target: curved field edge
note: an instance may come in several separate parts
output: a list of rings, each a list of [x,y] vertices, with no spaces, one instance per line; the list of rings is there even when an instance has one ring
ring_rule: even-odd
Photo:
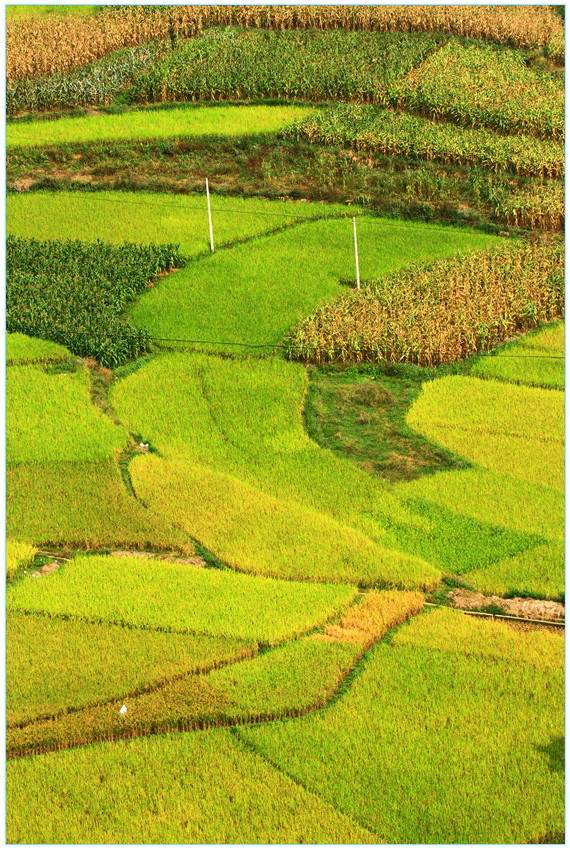
[[[193,842],[218,843],[252,841],[371,843],[377,838],[315,794],[305,790],[236,743],[227,729],[215,730],[102,744],[10,762],[8,773],[8,835],[10,841],[82,841],[87,830],[93,840],[114,843],[120,834],[121,840],[139,842],[142,834],[152,843]],[[77,774],[84,776],[88,797],[77,786]],[[167,818],[149,818],[149,812],[167,812]],[[109,807],[109,794],[116,802],[111,816]],[[45,805],[47,800],[54,800],[47,818]],[[125,769],[131,778],[125,783]],[[180,772],[182,762],[188,769]]]
[[[384,547],[382,526],[375,521],[378,504],[398,512],[385,485],[313,443],[305,432],[302,416],[307,380],[304,368],[277,359],[233,361],[201,354],[162,355],[113,385],[111,397],[114,407],[129,429],[149,440],[161,454],[137,457],[129,467],[134,489],[153,512],[176,523],[235,569],[281,577],[353,582],[369,586],[381,582],[395,587],[428,589],[438,583],[439,571],[417,558]]]
[[[89,555],[72,559],[58,570],[34,582],[30,578],[8,588],[7,605],[10,610],[16,610],[92,618],[112,622],[195,634],[204,633],[232,639],[253,640],[269,645],[299,636],[325,622],[340,611],[356,594],[356,588],[339,584],[316,584],[237,574],[227,570],[206,569],[190,564],[134,557],[130,558],[105,555]]]
[[[328,709],[305,718],[243,728],[238,732],[257,752],[308,789],[312,789],[363,824],[393,843],[449,843],[465,841],[517,843],[536,840],[563,828],[563,691],[562,676],[563,642],[559,635],[535,632],[522,636],[501,622],[485,622],[445,609],[421,615],[397,631],[390,644],[381,641],[371,652],[366,665],[349,690]],[[366,776],[367,794],[362,794],[362,779]]]
[[[216,638],[208,635],[191,635],[123,627],[106,623],[45,615],[10,612],[7,617],[7,720],[10,727],[22,727],[30,723],[53,718],[123,696],[134,695],[186,675],[206,672],[251,656],[257,652],[256,642]]]
[[[140,694],[111,701],[43,722],[33,722],[9,731],[9,756],[19,756],[99,741],[176,731],[273,720],[285,716],[299,716],[326,704],[341,687],[363,654],[388,631],[423,610],[423,595],[416,593],[382,592],[371,591],[322,631],[278,647],[259,656],[201,676],[183,676]],[[119,710],[123,699],[128,710],[123,715]]]

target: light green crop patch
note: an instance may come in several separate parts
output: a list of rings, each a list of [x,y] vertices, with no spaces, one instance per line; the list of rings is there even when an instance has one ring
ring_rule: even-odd
[[[482,377],[488,377],[511,382],[557,389],[564,389],[564,322],[558,322],[536,333],[530,334],[504,347],[494,356],[480,359],[472,369],[472,374]]]
[[[471,517],[481,522],[499,525],[504,528],[521,533],[529,533],[551,540],[562,540],[564,532],[564,496],[559,491],[514,477],[483,469],[469,469],[464,470],[440,472],[408,482],[398,484],[394,489],[395,495],[404,500],[422,499],[465,517]]]
[[[27,463],[95,461],[111,457],[128,443],[128,435],[124,429],[116,425],[98,408],[92,404],[89,397],[90,387],[89,372],[85,367],[73,373],[47,374],[35,366],[10,367],[7,377],[7,451],[9,463]]]
[[[23,568],[31,563],[37,551],[36,547],[29,543],[13,540],[6,540],[6,574],[8,578],[12,578],[17,573],[20,568]]]
[[[299,635],[324,622],[341,611],[355,595],[356,589],[350,586],[292,582],[235,574],[229,571],[209,570],[186,564],[137,558],[102,556],[82,556],[74,559],[56,572],[35,582],[30,579],[11,587],[8,594],[8,604],[11,609],[79,616],[177,631],[201,632],[223,637],[276,643]]]
[[[6,337],[6,360],[8,365],[14,365],[28,362],[43,362],[64,361],[69,359],[73,356],[69,350],[59,344],[18,333],[8,333]]]
[[[450,376],[425,384],[421,395],[409,411],[407,421],[414,428],[436,442],[490,470],[559,489],[563,489],[563,397],[558,391],[491,382],[464,376]]]
[[[564,543],[556,541],[535,546],[516,556],[502,559],[488,567],[464,573],[463,579],[484,594],[496,594],[501,596],[526,595],[563,601],[565,590],[565,562]]]
[[[85,838],[102,843],[137,843],[143,834],[148,843],[332,843],[376,843],[377,837],[314,793],[307,791],[233,739],[226,729],[106,744],[10,762],[7,807],[9,813],[8,840],[15,843],[58,842],[75,843]]]
[[[447,608],[439,608],[430,612],[428,616],[417,617],[408,627],[398,630],[392,641],[392,646],[425,649],[452,654],[457,653],[470,658],[487,658],[491,661],[526,665],[546,673],[564,670],[564,635],[545,631],[515,632],[504,621],[478,620]]]
[[[7,199],[7,234],[40,239],[76,239],[86,242],[100,240],[115,244],[134,241],[138,244],[179,244],[181,254],[188,257],[210,251],[207,210],[204,186],[204,195],[177,195],[170,193],[106,191],[98,192],[42,192],[10,194]],[[215,244],[216,248],[271,231],[299,219],[361,213],[360,207],[291,201],[273,201],[260,198],[230,197],[212,194],[211,202],[213,215]],[[215,282],[210,278],[209,287]],[[449,228],[442,229],[444,235]]]
[[[306,436],[301,417],[307,377],[302,367],[278,360],[227,361],[213,356],[188,354],[159,357],[114,386],[111,398],[121,418],[133,432],[140,433],[160,451],[161,457],[147,456],[135,459],[130,468],[135,490],[157,515],[175,522],[234,567],[264,574],[372,584],[381,581],[400,588],[433,587],[439,579],[439,572],[424,561],[383,546],[384,529],[375,516],[380,505],[399,514],[399,506],[383,483],[317,446]]]
[[[252,244],[236,246],[231,252],[219,252],[203,263],[189,265],[148,291],[130,311],[133,323],[148,330],[154,337],[196,340],[190,347],[236,353],[236,344],[273,345],[279,343],[292,326],[320,305],[345,291],[339,281],[355,279],[352,223],[346,219],[307,222],[286,232],[265,237]],[[489,247],[496,241],[496,237],[448,227],[437,227],[363,216],[358,219],[358,236],[361,277],[376,278],[416,262],[436,260],[458,253]]]
[[[304,787],[310,789],[382,837],[388,843],[510,843],[537,842],[564,829],[563,719],[563,637],[538,633],[521,634],[494,623],[483,623],[460,612],[448,612],[444,615],[424,614],[401,628],[391,646],[381,642],[370,654],[366,667],[345,694],[327,710],[306,718],[252,727],[238,733]],[[461,652],[455,644],[456,629]]]
[[[7,717],[9,725],[15,725],[41,717],[47,717],[128,694],[142,688],[158,685],[184,673],[197,672],[256,652],[255,643],[218,638],[205,635],[180,635],[29,614],[9,613],[7,625]]]
[[[174,109],[133,110],[122,114],[100,114],[70,118],[62,118],[56,121],[38,121],[7,125],[7,147],[19,146],[71,144],[111,140],[126,140],[200,137],[205,136],[238,136],[264,134],[272,134],[294,119],[308,115],[312,111],[309,107],[256,105],[252,106],[193,106]]]

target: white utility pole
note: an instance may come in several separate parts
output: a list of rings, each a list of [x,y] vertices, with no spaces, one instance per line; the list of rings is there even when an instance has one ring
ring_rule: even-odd
[[[212,219],[210,200],[209,183],[206,177],[206,189],[207,203],[209,226],[209,230],[210,244],[211,252],[213,253],[215,249],[214,244],[213,228]]]
[[[355,261],[356,275],[357,289],[360,290],[361,286],[360,282],[359,259],[358,251],[357,232],[356,217],[353,217],[354,241]]]

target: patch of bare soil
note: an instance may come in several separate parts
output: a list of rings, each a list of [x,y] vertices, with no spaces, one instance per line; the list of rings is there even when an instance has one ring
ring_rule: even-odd
[[[465,610],[484,610],[491,607],[502,609],[506,614],[530,619],[547,620],[564,620],[564,607],[562,603],[546,600],[517,597],[508,600],[498,596],[488,596],[464,589],[455,589],[447,593],[453,607]]]
[[[139,551],[123,550],[116,550],[109,553],[114,557],[128,557],[154,559],[165,561],[170,561],[178,563],[200,567],[204,567],[206,563],[200,556],[193,556],[187,557],[168,554]]]
[[[59,562],[55,560],[47,564],[45,564],[36,571],[30,574],[33,577],[41,577],[52,573],[58,569],[61,565]]]

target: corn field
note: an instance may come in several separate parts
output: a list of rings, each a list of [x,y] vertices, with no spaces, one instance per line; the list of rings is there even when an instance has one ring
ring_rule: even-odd
[[[558,143],[529,136],[504,136],[482,128],[477,129],[461,128],[449,122],[437,122],[424,118],[374,107],[344,104],[317,111],[298,120],[284,131],[285,137],[326,145],[341,145],[360,151],[412,157],[471,166],[478,165],[495,172],[508,171],[523,176],[537,176],[547,178],[563,177],[564,171],[564,147]]]
[[[560,230],[564,228],[565,213],[564,208],[564,184],[558,180],[549,183],[522,189],[502,199],[496,208],[497,215],[513,227],[547,230]]]
[[[7,75],[10,80],[68,71],[93,62],[119,48],[136,46],[146,41],[192,37],[213,26],[237,26],[273,30],[296,29],[329,29],[382,32],[446,32],[457,36],[491,40],[525,49],[548,48],[560,50],[563,25],[558,15],[547,6],[218,6],[154,6],[110,7],[93,17],[55,17],[9,20],[7,26]]]
[[[452,39],[447,45],[430,56],[404,79],[391,87],[390,96],[392,105],[427,115],[432,118],[453,120],[462,125],[475,127],[486,126],[503,133],[526,133],[556,140],[564,139],[564,87],[551,76],[538,73],[527,66],[523,56],[513,51],[503,51],[493,46],[464,45]]]
[[[74,354],[97,358],[103,366],[114,367],[137,355],[149,346],[148,334],[122,318],[125,308],[159,273],[182,263],[175,245],[154,246],[90,244],[77,241],[42,241],[8,236],[6,256],[7,278],[7,328],[9,332],[17,332],[50,340],[68,347]]]
[[[387,103],[388,91],[425,59],[441,44],[443,36],[403,33],[275,32],[227,28],[207,30],[201,37],[185,41],[179,49],[167,53],[161,61],[139,75],[127,95],[132,102],[161,102],[205,100],[278,98],[312,100],[329,100],[338,99]]]
[[[375,362],[381,360],[392,362],[408,362],[431,366],[465,357],[493,347],[512,335],[530,330],[539,324],[563,317],[564,293],[563,248],[559,241],[545,246],[510,246],[442,261],[426,267],[414,267],[378,281],[371,281],[360,291],[343,297],[319,309],[295,328],[287,340],[289,358],[313,362]]]

